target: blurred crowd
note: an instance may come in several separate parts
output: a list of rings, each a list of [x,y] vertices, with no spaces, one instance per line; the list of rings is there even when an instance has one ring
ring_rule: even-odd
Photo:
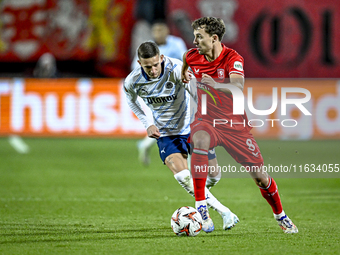
[[[162,53],[168,56],[180,59],[187,48],[185,42],[179,37],[173,36],[168,25],[166,6],[167,6],[166,0],[136,0],[133,13],[133,17],[135,21],[131,35],[130,52],[130,56],[125,56],[130,60],[131,68],[136,68],[138,65],[135,52],[140,43],[148,40],[152,40],[157,43]],[[86,60],[82,61],[72,60],[60,60],[51,53],[48,52],[41,55],[37,62],[27,62],[23,61],[19,62],[0,62],[0,77],[20,77],[27,78],[31,77],[38,78],[87,77],[104,77],[106,76],[96,70],[96,60]]]

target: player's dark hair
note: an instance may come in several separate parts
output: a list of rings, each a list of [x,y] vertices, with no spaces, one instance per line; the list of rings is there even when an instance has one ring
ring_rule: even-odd
[[[196,19],[191,25],[194,30],[197,30],[198,28],[202,28],[204,27],[205,32],[209,34],[211,36],[215,34],[216,34],[221,42],[226,30],[224,22],[221,18],[209,17],[201,17],[203,18]]]
[[[144,59],[151,58],[157,55],[160,55],[160,52],[158,47],[157,44],[151,41],[147,41],[147,42],[142,43],[139,47],[137,51],[138,57],[139,59],[143,58]]]

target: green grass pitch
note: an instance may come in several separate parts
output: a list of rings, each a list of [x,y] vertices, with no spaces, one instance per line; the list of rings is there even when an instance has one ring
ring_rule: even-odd
[[[230,231],[222,231],[222,220],[216,212],[211,211],[216,230],[209,234],[202,232],[196,237],[176,237],[170,227],[170,218],[175,209],[187,205],[194,206],[194,199],[179,186],[168,169],[160,161],[156,147],[152,148],[152,164],[148,167],[143,167],[137,160],[136,139],[67,139],[25,138],[25,142],[32,148],[29,154],[23,155],[16,153],[8,143],[7,138],[0,138],[0,254],[340,254],[340,178],[276,178],[285,211],[299,228],[299,233],[292,235],[284,234],[273,219],[271,208],[261,196],[258,189],[250,178],[223,178],[211,191],[222,202],[231,208],[240,217],[240,223]],[[339,150],[339,141],[258,141],[266,163],[275,165],[286,164],[332,164],[340,163]],[[225,152],[219,149],[217,154],[220,161],[234,163]],[[339,173],[334,177],[340,177]]]

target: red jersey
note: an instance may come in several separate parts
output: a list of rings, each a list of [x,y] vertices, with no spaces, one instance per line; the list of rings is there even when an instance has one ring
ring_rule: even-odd
[[[223,49],[218,58],[211,62],[207,61],[204,55],[199,54],[197,49],[190,49],[186,55],[186,62],[191,68],[198,82],[197,86],[198,100],[197,112],[195,117],[195,121],[203,120],[208,123],[213,124],[214,119],[221,119],[226,120],[229,122],[219,128],[225,128],[231,131],[248,131],[252,128],[248,124],[248,120],[246,114],[242,115],[233,115],[233,98],[232,94],[227,94],[223,92],[219,91],[208,85],[200,83],[203,73],[204,73],[212,77],[216,82],[223,83],[229,83],[229,75],[235,73],[244,76],[243,64],[244,62],[243,58],[234,50],[229,48],[222,44]],[[207,114],[202,116],[201,105],[201,98],[202,94],[206,94],[207,102]],[[208,91],[210,95],[206,92],[204,90]],[[230,124],[232,123],[239,123],[237,124]]]

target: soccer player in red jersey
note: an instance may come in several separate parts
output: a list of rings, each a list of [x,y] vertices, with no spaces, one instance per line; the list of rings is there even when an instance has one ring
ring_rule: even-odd
[[[218,146],[223,146],[228,153],[239,163],[248,169],[257,169],[249,172],[260,190],[262,195],[271,206],[276,220],[285,233],[297,233],[298,229],[288,217],[283,210],[276,183],[266,172],[262,171],[263,159],[259,148],[251,133],[246,114],[238,115],[233,115],[233,99],[232,88],[243,90],[244,82],[243,58],[234,50],[225,46],[221,41],[225,32],[225,26],[223,20],[213,17],[204,17],[193,21],[192,26],[194,33],[194,43],[197,48],[188,50],[183,56],[182,81],[187,82],[191,79],[188,68],[190,67],[198,82],[198,105],[195,120],[191,125],[191,141],[193,145],[193,150],[191,162],[191,169],[194,180],[194,188],[196,203],[196,207],[201,214],[205,224],[214,227],[207,208],[204,189],[207,175],[205,169],[208,164],[208,150]],[[206,110],[201,107],[203,100],[203,105],[207,105]],[[216,120],[223,120],[223,124],[216,122]]]

